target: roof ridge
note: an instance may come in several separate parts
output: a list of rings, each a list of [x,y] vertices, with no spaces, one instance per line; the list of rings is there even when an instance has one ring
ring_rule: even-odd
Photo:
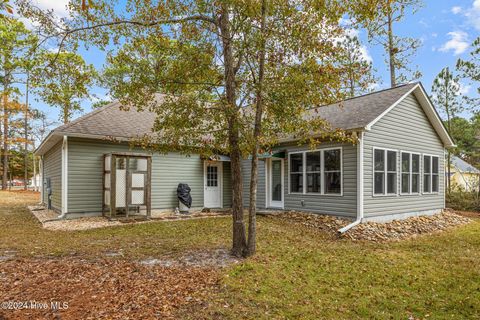
[[[377,94],[387,91],[393,90],[410,85],[416,85],[420,83],[418,80],[417,82],[407,83],[401,84],[394,87],[387,88],[380,90],[371,92],[357,96],[348,98],[320,106],[317,106],[309,108],[309,110],[322,107],[338,104],[343,102],[352,100],[365,97],[370,95]]]
[[[99,108],[95,110],[93,110],[84,115],[79,117],[72,121],[68,123],[58,127],[51,131],[61,131],[61,130],[69,128],[78,123],[108,109],[118,104],[119,102],[118,100],[114,100],[106,105]]]

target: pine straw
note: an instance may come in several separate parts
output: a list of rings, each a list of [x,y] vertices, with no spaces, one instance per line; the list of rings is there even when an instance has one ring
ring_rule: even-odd
[[[146,266],[139,263],[112,259],[107,259],[90,261],[72,258],[62,259],[25,259],[11,260],[0,263],[0,301],[34,301],[48,304],[48,310],[0,310],[0,319],[110,319],[152,319],[156,318],[169,319],[175,318],[175,312],[180,308],[185,308],[187,304],[202,304],[208,290],[217,285],[218,274],[215,268]],[[50,308],[50,301],[68,302],[68,309],[55,311]]]

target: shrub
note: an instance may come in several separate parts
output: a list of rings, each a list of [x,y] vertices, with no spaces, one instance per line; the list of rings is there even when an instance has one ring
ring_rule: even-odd
[[[477,192],[468,192],[457,190],[451,192],[446,194],[446,203],[447,207],[455,210],[466,211],[480,211],[480,200],[479,196]]]

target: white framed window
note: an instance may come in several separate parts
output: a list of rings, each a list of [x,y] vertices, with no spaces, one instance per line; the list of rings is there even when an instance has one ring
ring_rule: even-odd
[[[420,154],[416,153],[406,152],[401,151],[401,164],[400,168],[401,172],[400,179],[401,184],[400,191],[400,195],[411,194],[419,194],[420,190]]]
[[[330,148],[308,151],[293,152],[289,153],[289,193],[294,194],[340,195],[343,195],[343,188],[342,147],[338,148]]]
[[[289,154],[289,173],[290,189],[289,189],[291,193],[303,193],[303,173],[304,169],[303,160],[303,153],[295,153],[293,154]]]
[[[398,169],[397,166],[397,151],[388,149],[378,148],[373,148],[373,195],[397,195],[398,191],[397,184]]]
[[[324,186],[325,184],[324,193],[327,194],[342,194],[342,159],[341,149],[330,149],[328,150],[323,151]]]
[[[321,193],[321,151],[315,151],[311,152],[305,152],[306,158],[306,193]]]
[[[439,157],[431,155],[423,154],[423,193],[427,194],[432,193],[439,193]]]

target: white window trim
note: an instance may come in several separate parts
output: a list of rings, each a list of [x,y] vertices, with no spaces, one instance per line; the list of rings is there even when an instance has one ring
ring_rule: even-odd
[[[435,195],[439,194],[440,188],[440,171],[441,173],[440,166],[440,157],[437,155],[424,153],[423,155],[422,153],[422,174],[421,178],[422,182],[422,194],[429,195]],[[424,177],[425,173],[424,168],[425,170],[424,161],[424,156],[429,156],[430,158],[430,192],[425,192],[423,186]],[[438,191],[433,192],[433,157],[439,158],[438,159],[438,174],[437,174],[439,178],[438,185]]]
[[[399,150],[379,147],[373,147],[372,150],[372,197],[395,197],[399,196],[398,188],[399,184],[399,167],[398,169],[399,163]],[[384,151],[384,158],[385,162],[384,169],[384,193],[380,194],[375,193],[375,150],[380,150]],[[388,165],[387,152],[392,151],[396,153],[396,184],[395,193],[387,193],[388,171]]]
[[[297,195],[318,196],[339,197],[343,196],[344,183],[343,178],[343,147],[329,147],[327,148],[323,148],[312,150],[294,151],[288,153],[288,194]],[[340,193],[335,194],[333,193],[325,193],[325,184],[324,151],[329,151],[330,150],[340,150]],[[311,193],[306,192],[307,188],[306,182],[307,178],[306,163],[306,153],[310,152],[320,152],[320,162],[321,188],[321,192],[317,193],[309,192]],[[291,154],[302,154],[302,164],[303,192],[291,192]]]
[[[402,196],[415,195],[419,195],[421,194],[422,186],[423,174],[421,169],[422,167],[423,157],[421,153],[401,150],[400,153],[400,181],[399,179],[400,187],[400,195]],[[409,154],[409,192],[407,193],[402,192],[403,170],[402,159],[402,155],[404,154]],[[419,191],[417,192],[412,192],[412,186],[413,176],[412,155],[418,155],[419,157],[419,173],[418,171],[419,179],[419,185],[418,183]]]

